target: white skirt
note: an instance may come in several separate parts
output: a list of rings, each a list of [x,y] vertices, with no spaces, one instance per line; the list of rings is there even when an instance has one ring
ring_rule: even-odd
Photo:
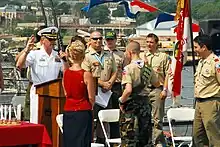
[[[36,94],[36,86],[35,88],[33,84],[30,90],[30,122],[33,123],[38,124],[38,94]]]

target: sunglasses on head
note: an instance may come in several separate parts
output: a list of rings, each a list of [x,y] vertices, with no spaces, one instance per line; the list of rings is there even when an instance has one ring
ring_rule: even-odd
[[[104,38],[101,37],[97,37],[99,38],[91,38],[94,40],[102,40]]]

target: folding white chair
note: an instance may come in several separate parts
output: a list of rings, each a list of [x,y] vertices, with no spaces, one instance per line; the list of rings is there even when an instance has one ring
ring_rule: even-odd
[[[116,138],[112,139],[108,138],[105,128],[103,124],[103,122],[118,122],[119,120],[120,113],[120,109],[107,109],[103,110],[100,110],[98,114],[98,115],[102,129],[106,140],[106,142],[108,146],[109,147],[110,147],[110,143],[114,143],[121,144],[121,138]]]
[[[63,114],[58,114],[56,117],[56,121],[60,129],[61,133],[63,133]],[[91,143],[91,147],[104,147],[104,145],[103,144],[95,143]]]
[[[185,122],[189,121],[189,122],[194,120],[195,109],[184,107],[180,107],[182,108],[171,108],[167,111],[167,115],[169,126],[170,132],[171,134],[173,147],[175,147],[175,141],[177,141],[181,142],[178,147],[180,147],[184,144],[188,143],[188,146],[191,147],[192,145],[192,137],[190,136],[175,136],[174,138],[174,135],[172,125],[172,121],[179,122]]]

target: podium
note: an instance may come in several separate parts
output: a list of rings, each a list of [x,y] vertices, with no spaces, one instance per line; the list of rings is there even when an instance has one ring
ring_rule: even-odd
[[[44,124],[52,140],[53,147],[58,147],[62,146],[62,134],[60,134],[59,128],[56,122],[56,116],[61,113],[63,113],[63,111],[65,100],[65,96],[63,90],[62,83],[62,79],[54,79],[56,80],[49,81],[35,86],[36,88],[36,92],[38,95],[39,100],[38,111],[38,123],[43,124]]]

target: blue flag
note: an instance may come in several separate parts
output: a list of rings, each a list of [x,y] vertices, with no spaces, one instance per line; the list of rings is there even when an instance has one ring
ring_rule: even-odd
[[[81,9],[82,11],[86,11],[87,12],[93,7],[100,4],[111,2],[118,2],[123,0],[90,0],[90,3],[86,6]]]
[[[135,14],[131,12],[130,7],[130,2],[126,1],[122,1],[121,3],[120,1],[120,5],[124,5],[127,16],[132,19],[136,18],[136,16],[137,16],[139,12],[135,13]]]
[[[157,17],[157,20],[155,24],[155,29],[158,25],[158,24],[163,22],[170,21],[174,21],[174,16],[170,14],[166,13],[162,13],[158,15],[160,16]]]

